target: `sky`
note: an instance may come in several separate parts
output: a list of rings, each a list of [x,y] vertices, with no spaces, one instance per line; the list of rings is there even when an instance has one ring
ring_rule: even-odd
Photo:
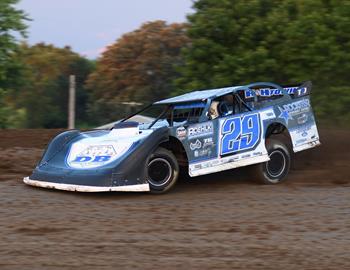
[[[114,42],[123,34],[134,30],[140,27],[142,23],[155,20],[164,20],[168,22],[182,22],[186,21],[186,15],[192,12],[192,0],[21,0],[17,6],[20,9],[24,10],[32,20],[26,23],[29,25],[27,42],[30,44],[41,42],[49,43],[59,47],[70,46],[72,50],[91,59],[97,58],[103,51],[106,47]]]

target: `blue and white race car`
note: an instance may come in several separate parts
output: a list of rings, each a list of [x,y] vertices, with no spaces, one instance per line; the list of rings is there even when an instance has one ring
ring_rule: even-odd
[[[132,115],[116,123],[111,129],[82,132],[75,130],[66,131],[55,137],[48,146],[40,162],[29,177],[24,178],[24,182],[29,185],[63,190],[87,192],[112,191],[150,191],[154,193],[162,193],[168,191],[177,181],[180,169],[186,171],[192,177],[209,174],[252,164],[253,177],[265,184],[276,184],[285,179],[290,169],[291,153],[308,149],[321,144],[310,102],[311,82],[290,86],[281,86],[271,83],[262,82],[248,85],[209,90],[197,91],[159,101]]]

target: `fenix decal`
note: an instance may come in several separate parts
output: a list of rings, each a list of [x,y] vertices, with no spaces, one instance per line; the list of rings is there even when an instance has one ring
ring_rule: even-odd
[[[213,123],[211,122],[207,122],[205,123],[204,123],[193,125],[188,128],[188,138],[192,138],[205,136],[208,135],[213,134]]]

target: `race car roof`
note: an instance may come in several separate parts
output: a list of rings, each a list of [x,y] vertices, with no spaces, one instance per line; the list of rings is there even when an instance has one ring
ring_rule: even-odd
[[[196,101],[205,100],[209,98],[215,98],[232,92],[236,90],[242,86],[234,86],[232,87],[220,88],[216,89],[206,90],[196,91],[188,93],[178,96],[162,100],[154,103],[155,104],[170,104],[188,102]]]

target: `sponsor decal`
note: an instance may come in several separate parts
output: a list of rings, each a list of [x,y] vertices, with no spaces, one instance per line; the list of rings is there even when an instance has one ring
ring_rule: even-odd
[[[190,143],[190,148],[193,152],[193,150],[200,149],[202,146],[202,144],[200,140],[198,138],[195,143]]]
[[[298,126],[290,131],[290,132],[293,142],[294,147],[297,146],[299,146],[307,143],[313,140],[317,139],[318,135],[316,126],[313,122],[312,124],[307,124],[300,126]]]
[[[106,155],[102,156],[98,155],[96,156],[92,156],[94,157],[88,156],[77,156],[75,160],[71,161],[73,163],[78,162],[76,163],[89,162],[96,162],[100,163],[109,161],[112,156],[110,155]]]
[[[194,141],[190,142],[189,146],[191,151],[193,151],[193,154],[194,158],[204,157],[205,156],[209,157],[212,153],[214,150],[213,151],[214,142],[212,137],[207,137],[209,138],[202,138],[204,139],[198,138],[200,139],[195,139]]]
[[[289,113],[293,116],[304,112],[308,112],[310,109],[310,103],[308,99],[305,99],[295,102],[289,104],[283,105],[284,110],[288,111],[288,113]]]
[[[116,152],[113,146],[114,145],[100,145],[96,146],[91,146],[87,147],[84,151],[80,152],[71,163],[100,163],[100,164],[108,162],[112,157],[116,155]]]
[[[126,141],[122,142],[108,141],[92,144],[86,144],[79,141],[71,146],[69,153],[66,159],[67,165],[70,167],[78,169],[84,169],[97,168],[108,164],[116,160],[129,150],[133,143],[132,141]]]
[[[211,165],[214,166],[221,164],[219,163],[221,162],[217,159],[216,159],[212,161],[211,160]]]
[[[244,153],[226,157],[209,160],[197,163],[190,164],[190,171],[194,171],[199,170],[205,168],[212,168],[228,164],[232,164],[232,168],[235,167],[239,167],[243,165],[238,164],[242,162],[243,162],[247,160],[251,160],[251,163],[245,163],[245,165],[251,164],[252,163],[256,163],[254,160],[260,159],[265,162],[268,157],[262,157],[263,153],[261,152],[256,152],[256,154],[252,153]],[[218,171],[220,170],[213,169],[213,173],[214,171]],[[236,166],[234,165],[233,164],[237,164]],[[224,169],[221,170],[225,170],[225,167]],[[257,154],[259,153],[260,155]]]
[[[130,146],[124,149],[117,149],[120,151],[116,151],[113,145],[92,145],[87,147],[82,151],[76,152],[72,150],[67,160],[68,166],[75,168],[93,168],[102,166],[107,164],[118,158],[121,154],[127,150]]]
[[[213,123],[211,122],[207,122],[205,123],[204,123],[193,125],[188,128],[188,137],[189,139],[199,137],[205,136],[213,134]]]
[[[222,123],[221,134],[222,135],[221,142],[221,147],[220,151],[221,155],[229,154],[247,150],[254,148],[258,143],[260,139],[261,135],[261,131],[260,116],[257,112],[256,113],[250,114],[228,118]]]
[[[177,138],[179,138],[181,140],[185,139],[187,135],[187,131],[185,127],[179,127],[178,129],[177,127],[176,134]]]
[[[260,115],[262,120],[266,120],[276,118],[276,116],[274,112],[273,108],[267,108],[269,109],[265,109],[260,112]]]
[[[279,106],[278,107],[280,111],[280,113],[279,118],[283,119],[286,123],[287,125],[289,120],[293,120],[293,118],[289,113],[287,110],[283,109]]]
[[[307,140],[307,138],[302,138],[304,139],[300,139],[296,141],[296,145],[299,145],[305,143]]]
[[[301,116],[297,118],[297,122],[300,126],[301,125],[307,122],[308,118],[307,114],[302,114]]]
[[[201,169],[202,168],[201,164],[197,164],[193,166],[195,167],[193,168],[197,169]]]
[[[257,96],[266,97],[278,96],[283,95],[282,91],[280,89],[268,88],[262,88],[260,89],[245,91],[245,98],[253,98],[255,94],[251,93],[254,91]],[[287,87],[282,89],[286,90],[289,95],[292,95],[296,93],[298,89],[298,95],[302,95],[306,93],[307,92],[307,88],[306,87],[302,88],[296,87]]]
[[[211,167],[210,164],[206,163],[205,163],[200,166],[203,168],[207,168]]]
[[[306,137],[307,136],[309,131],[311,131],[312,127],[312,125],[306,125],[299,127],[292,131],[296,132],[294,133],[298,135],[299,135],[303,137]]]
[[[199,149],[194,151],[194,155],[197,159],[197,157],[210,156],[212,152],[213,151],[209,148],[205,148],[207,149]]]
[[[298,115],[298,114],[308,112],[310,109],[310,103],[308,99],[304,99],[299,101],[288,104],[283,105],[282,107],[278,106],[280,113],[279,118],[283,118],[287,125],[289,121],[289,120],[293,120],[293,116]]]
[[[274,112],[269,112],[265,114],[267,115],[266,116],[269,118],[274,118],[275,116]]]
[[[212,147],[214,144],[212,136],[201,140],[200,139],[196,139],[196,141],[190,143],[190,148],[193,152],[194,150],[193,154],[195,158],[207,156],[210,156],[212,152]]]
[[[203,148],[210,147],[212,147],[214,145],[213,138],[211,137],[207,138],[206,137],[203,141]]]

